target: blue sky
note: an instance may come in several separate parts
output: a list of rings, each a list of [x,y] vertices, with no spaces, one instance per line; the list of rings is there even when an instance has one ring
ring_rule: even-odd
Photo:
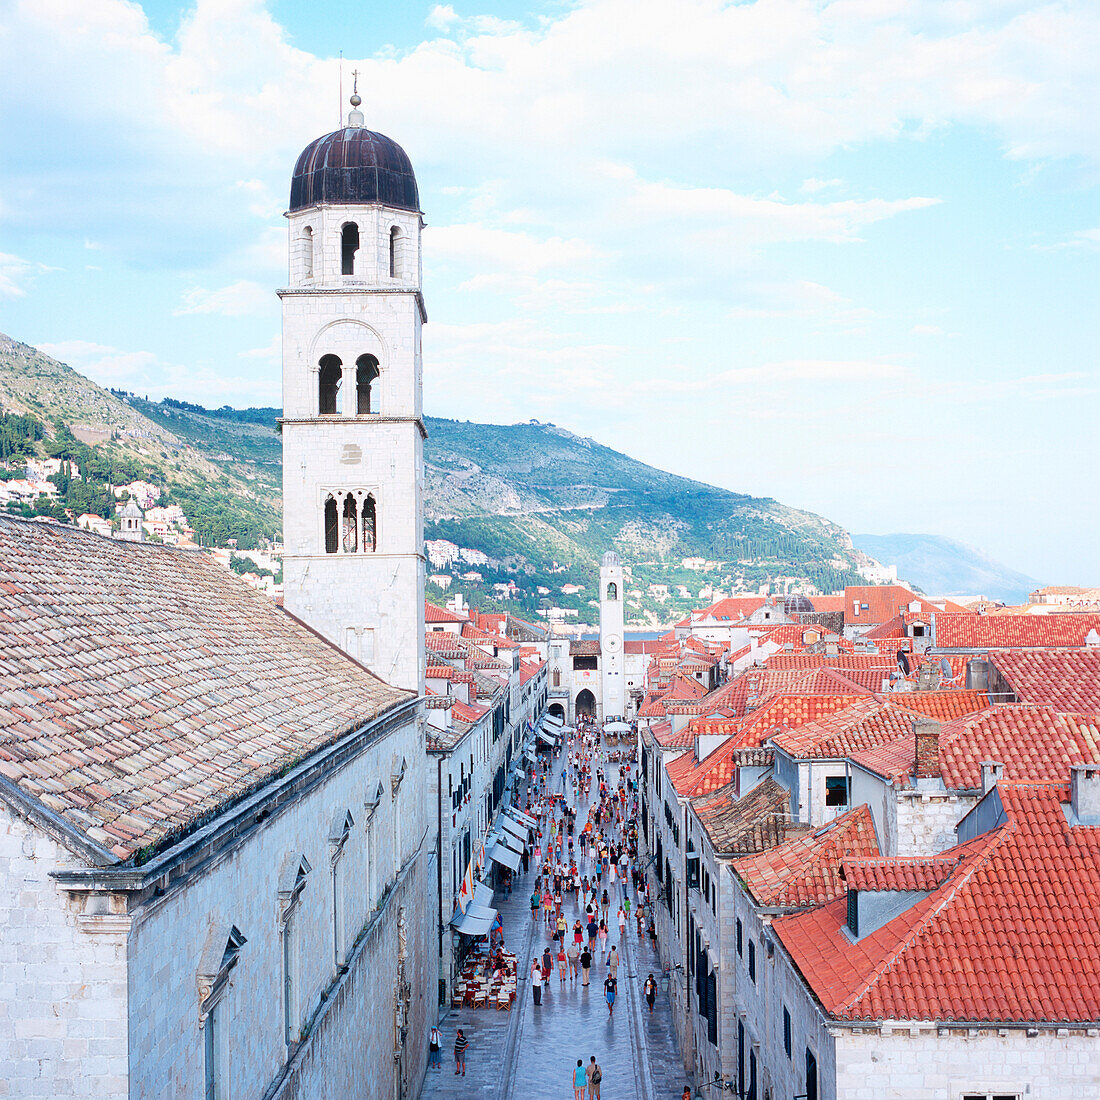
[[[399,140],[414,161],[429,228],[425,231],[425,381],[428,412],[470,420],[549,420],[675,472],[813,510],[859,532],[923,531],[958,537],[1047,582],[1100,583],[1097,402],[1100,110],[1100,8],[1093,3],[1008,0],[711,0],[440,4],[203,0],[196,4],[110,0],[14,0],[0,12],[0,330],[47,350],[104,384],[214,404],[279,403],[277,287],[285,280],[285,203],[293,161],[304,144],[337,125],[339,50],[360,72],[367,124]]]

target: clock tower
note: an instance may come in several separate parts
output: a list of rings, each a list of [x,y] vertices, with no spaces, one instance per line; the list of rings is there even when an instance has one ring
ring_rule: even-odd
[[[600,575],[600,626],[602,709],[603,718],[622,717],[626,709],[625,664],[624,650],[623,571],[621,560],[616,552],[609,551],[601,558]]]

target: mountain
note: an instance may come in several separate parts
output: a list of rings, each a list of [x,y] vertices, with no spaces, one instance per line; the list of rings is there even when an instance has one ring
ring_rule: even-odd
[[[853,542],[868,555],[887,565],[896,565],[900,576],[929,593],[939,595],[981,595],[1011,604],[1022,603],[1042,582],[1000,564],[981,551],[956,540],[936,535],[899,533],[887,535],[854,535]]]
[[[581,621],[593,621],[599,556],[615,547],[634,572],[627,600],[637,622],[670,622],[707,598],[699,593],[707,586],[753,591],[778,578],[810,583],[826,592],[859,580],[855,568],[867,563],[843,529],[819,516],[661,471],[552,424],[495,425],[426,418],[426,536],[468,551],[444,569],[436,552],[436,570],[453,574],[451,591],[464,590],[475,605],[487,603],[496,583],[517,586],[502,605],[526,615],[549,603],[576,610]],[[162,503],[179,503],[203,543],[223,545],[231,537],[245,550],[277,536],[281,506],[279,409],[209,409],[179,401],[152,402],[133,394],[105,390],[33,348],[0,335],[0,398],[14,443],[0,452],[0,459],[19,452],[24,413],[41,426],[40,437],[22,449],[76,464],[87,476],[81,481],[64,477],[60,504],[22,506],[62,516],[77,509],[110,516],[114,499],[107,486],[141,478],[163,487]],[[685,569],[684,558],[704,558],[710,568]],[[569,596],[560,591],[566,581],[585,586]],[[8,477],[16,476],[18,461],[9,463]]]

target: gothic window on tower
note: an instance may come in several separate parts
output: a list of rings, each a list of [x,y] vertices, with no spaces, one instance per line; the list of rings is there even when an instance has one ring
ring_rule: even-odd
[[[341,274],[346,275],[354,275],[356,254],[360,243],[358,225],[350,221],[341,228]]]
[[[389,274],[391,278],[397,278],[400,273],[400,260],[399,253],[401,232],[399,227],[393,226],[390,231],[389,240]]]
[[[318,378],[318,415],[337,415],[339,406],[339,394],[342,378],[342,362],[336,355],[325,355],[320,359]]]
[[[356,360],[357,370],[356,378],[357,396],[357,403],[356,410],[359,415],[377,413],[377,400],[371,400],[375,396],[373,387],[379,376],[379,368],[377,359],[371,355],[362,355]]]
[[[337,491],[326,493],[324,504],[324,545],[326,554],[350,554],[375,551],[377,543],[377,510],[374,496],[365,490]]]
[[[617,600],[617,586],[615,582],[610,582],[607,586],[607,600],[612,601]]]
[[[301,248],[301,253],[303,265],[303,278],[312,280],[314,264],[313,250],[314,244],[312,227],[308,226],[303,229]]]

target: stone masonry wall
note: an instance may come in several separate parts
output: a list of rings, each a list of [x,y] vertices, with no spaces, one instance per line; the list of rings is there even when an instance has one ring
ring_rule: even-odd
[[[104,913],[102,917],[80,915],[49,875],[53,869],[79,865],[57,841],[0,804],[0,1097],[18,1097],[22,1100],[52,1100],[56,1097],[125,1100],[128,1072],[126,1018],[127,982],[126,942],[129,919]]]

